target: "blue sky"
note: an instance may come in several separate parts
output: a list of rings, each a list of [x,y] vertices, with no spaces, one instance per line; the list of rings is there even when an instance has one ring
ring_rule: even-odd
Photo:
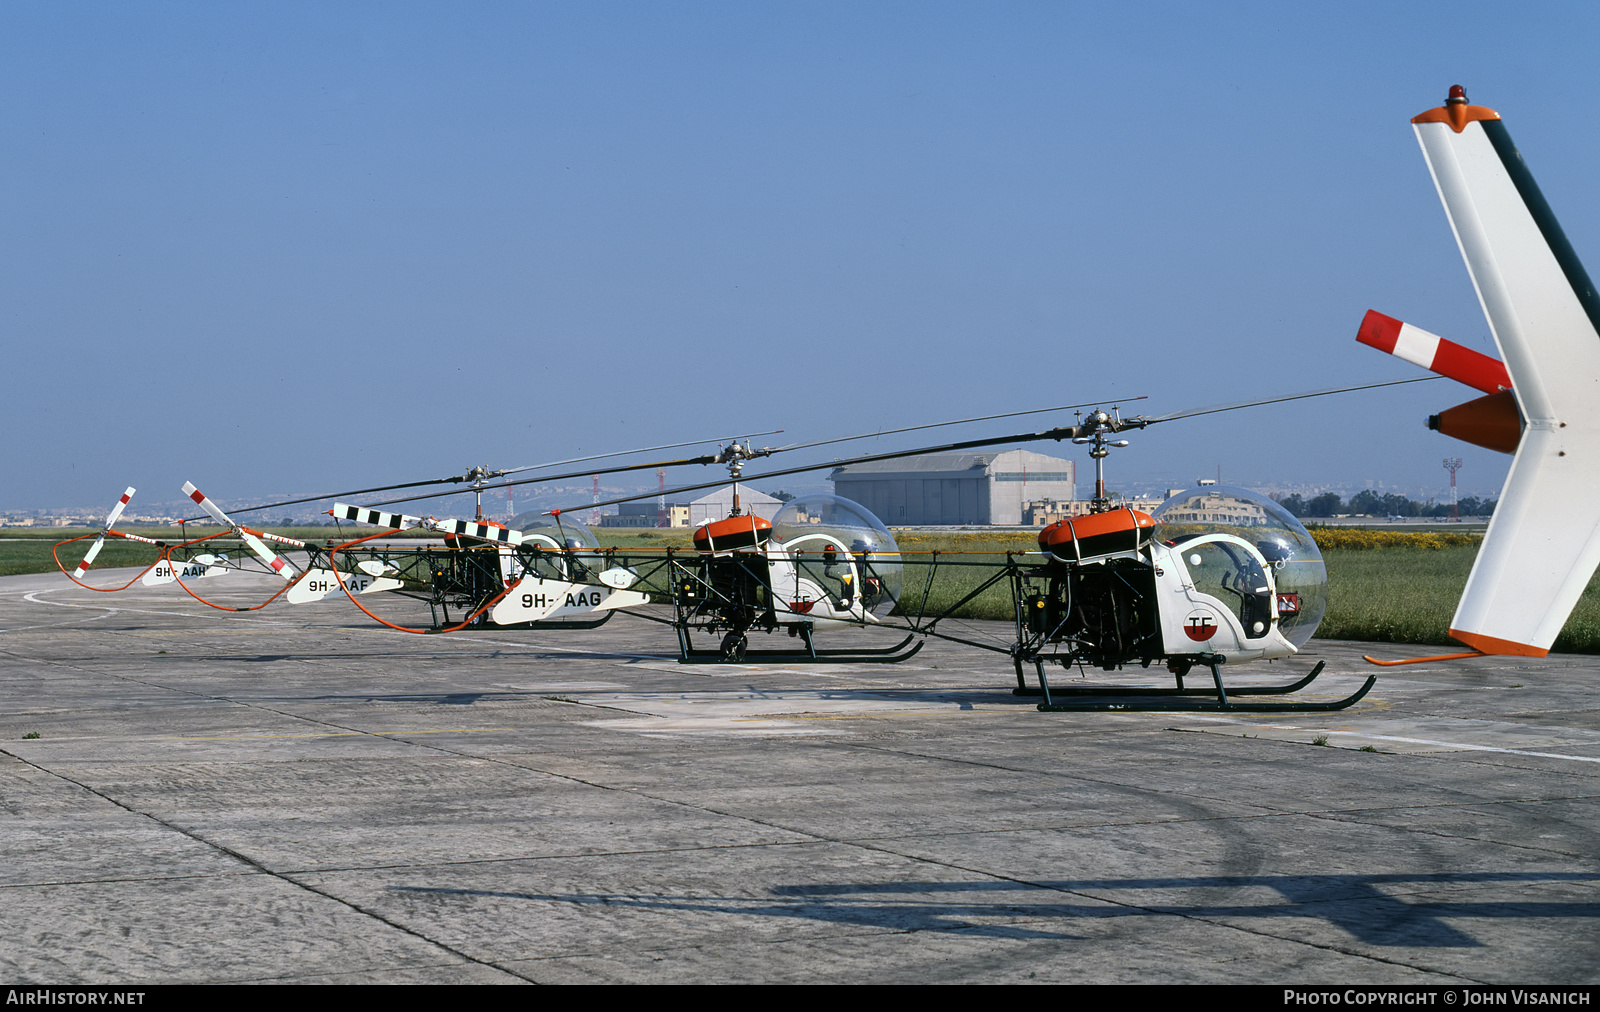
[[[164,500],[190,479],[227,504],[281,490],[333,491],[735,432],[782,428],[795,441],[1015,409],[1142,394],[1149,413],[1417,374],[1353,340],[1368,307],[1493,353],[1488,330],[1407,122],[1461,82],[1474,102],[1498,109],[1590,272],[1600,269],[1599,132],[1592,127],[1600,11],[1582,4],[579,3],[491,4],[8,4],[0,8],[0,180],[7,195],[1,280],[8,375],[0,509],[111,502],[127,483]],[[1464,457],[1463,488],[1494,492],[1510,459],[1426,432],[1424,416],[1472,397],[1468,388],[1443,382],[1158,426],[1113,459],[1115,478],[1180,485],[1217,471],[1237,484],[1381,482],[1414,493],[1446,484],[1441,457]],[[928,441],[1014,431],[1032,422],[941,430]],[[868,452],[921,444],[903,436],[855,445]],[[698,467],[668,480],[710,480]]]

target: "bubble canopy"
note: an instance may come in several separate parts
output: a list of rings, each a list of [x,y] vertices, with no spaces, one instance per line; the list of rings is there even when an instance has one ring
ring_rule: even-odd
[[[893,536],[877,517],[859,503],[839,496],[817,493],[796,498],[784,504],[772,518],[772,537],[783,550],[797,553],[803,566],[807,558],[825,558],[836,552],[845,553],[867,568],[861,579],[881,589],[874,611],[887,611],[900,596],[902,570],[898,545]]]
[[[1279,602],[1279,631],[1297,648],[1303,647],[1321,622],[1327,606],[1327,575],[1324,561],[1312,537],[1295,517],[1273,500],[1257,492],[1231,486],[1211,485],[1187,490],[1168,499],[1151,514],[1156,521],[1155,534],[1158,543],[1177,544],[1210,534],[1231,534],[1254,546],[1271,568]]]
[[[547,549],[561,549],[585,551],[599,549],[599,541],[589,527],[573,518],[565,516],[543,517],[521,529],[525,544],[531,543]]]
[[[772,518],[772,536],[788,543],[801,538],[826,535],[835,539],[851,552],[898,553],[898,545],[890,532],[869,510],[854,501],[838,496],[820,493],[798,497],[784,504]]]

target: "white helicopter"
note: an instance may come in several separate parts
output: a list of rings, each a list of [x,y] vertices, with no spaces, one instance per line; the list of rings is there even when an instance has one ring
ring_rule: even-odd
[[[430,582],[435,604],[447,606],[453,599],[474,619],[502,626],[578,619],[647,603],[648,595],[627,589],[637,582],[637,574],[624,567],[606,566],[606,554],[587,526],[564,517],[518,530],[488,521],[439,520],[336,503],[330,513],[337,519],[378,527],[394,532],[421,528],[446,534],[446,552],[428,554]],[[441,625],[450,625],[447,612]]]
[[[815,629],[878,626],[895,606],[901,590],[902,567],[898,546],[887,528],[865,508],[844,498],[820,493],[787,501],[770,520],[739,512],[736,483],[733,516],[705,524],[694,532],[694,553],[669,556],[668,574],[682,661],[763,659],[771,661],[852,662],[893,662],[907,658],[923,647],[914,631],[893,646],[818,649],[811,635]],[[749,632],[781,630],[800,640],[801,650],[748,650]],[[723,634],[718,650],[696,649],[690,636],[694,630]]]

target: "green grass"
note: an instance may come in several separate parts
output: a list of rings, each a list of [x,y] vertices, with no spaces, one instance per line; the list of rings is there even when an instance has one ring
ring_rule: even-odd
[[[24,541],[7,538],[0,540],[0,576],[6,576],[57,571],[51,555],[53,540],[37,541]],[[152,546],[139,543],[108,539],[95,561],[91,574],[97,569],[131,566],[147,566],[156,560],[157,550]],[[62,547],[60,560],[69,569],[75,568],[93,542],[92,538]]]
[[[1317,637],[1461,647],[1458,642],[1448,637],[1447,631],[1476,554],[1476,547],[1459,547],[1436,550],[1400,549],[1360,550],[1329,550],[1324,553],[1329,573],[1330,605]],[[1600,582],[1592,580],[1551,649],[1561,653],[1600,653]]]
[[[59,548],[58,557],[70,571],[83,558],[99,532],[93,529],[79,527],[60,529],[32,528],[0,528],[0,576],[53,572],[58,570],[51,551],[57,542],[78,539]],[[145,567],[156,561],[158,548],[144,543],[109,537],[96,557],[87,582],[95,585],[94,572],[104,569],[133,566]],[[188,525],[187,530],[165,526],[136,526],[117,529],[124,532],[149,537],[173,545],[222,532],[217,526]],[[268,527],[261,530],[302,541],[323,542],[330,538],[345,541],[361,535],[362,528],[346,527],[343,537],[332,527]],[[249,552],[235,537],[225,534],[194,548],[195,552],[219,552],[235,558]]]
[[[1457,547],[1435,550],[1403,549],[1329,549],[1323,553],[1329,573],[1329,608],[1316,635],[1321,638],[1441,645],[1456,643],[1445,635],[1476,553],[1476,547]]]
[[[1004,563],[1007,551],[1018,552],[1038,549],[1036,531],[1015,532],[936,534],[909,533],[896,537],[901,549],[904,575],[901,595],[902,611],[932,615],[942,613],[992,576],[996,566]],[[1015,618],[1009,581],[1002,580],[960,608],[952,617],[1009,621]]]
[[[183,527],[160,525],[118,525],[117,531],[133,534],[173,543],[178,543],[216,533],[223,529],[213,524],[190,524]],[[24,527],[0,527],[0,544],[11,541],[34,541],[43,540],[52,543],[85,535],[98,535],[99,529],[86,527],[52,528]],[[319,541],[340,537],[340,531],[334,527],[320,526],[269,526],[252,528],[299,540]],[[343,528],[344,540],[376,532],[375,528],[347,525]]]
[[[679,548],[692,548],[693,528],[667,528],[638,530],[626,528],[598,528],[591,528],[601,545],[621,550]]]

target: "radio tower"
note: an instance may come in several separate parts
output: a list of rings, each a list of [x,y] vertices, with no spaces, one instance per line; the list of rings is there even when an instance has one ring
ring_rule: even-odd
[[[657,527],[664,528],[671,526],[665,498],[665,469],[658,469],[657,473],[660,495],[658,501],[658,518]]]
[[[600,479],[599,475],[593,475],[593,483],[592,502],[599,503],[601,496],[600,483]],[[592,525],[599,525],[601,521],[601,511],[597,508],[592,511],[589,523]]]
[[[1451,505],[1450,522],[1455,523],[1459,522],[1457,505],[1458,501],[1457,494],[1457,483],[1456,479],[1457,471],[1464,465],[1461,458],[1444,458],[1443,463],[1444,468],[1449,471],[1451,482]]]

